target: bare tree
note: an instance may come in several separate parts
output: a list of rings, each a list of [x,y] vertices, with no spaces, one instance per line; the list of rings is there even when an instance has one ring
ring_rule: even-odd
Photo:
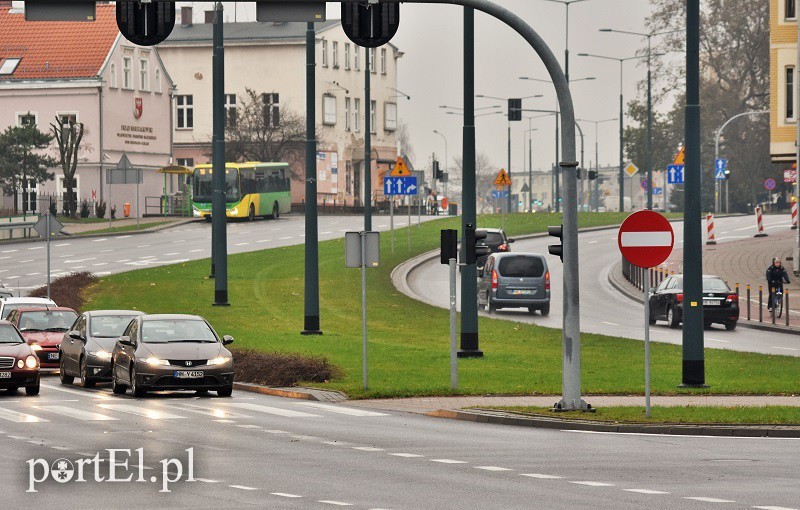
[[[485,212],[492,201],[491,193],[494,188],[494,180],[498,171],[498,167],[491,162],[488,156],[484,153],[479,153],[476,157],[476,196],[480,205],[480,212]],[[457,156],[454,160],[455,166],[455,170],[450,172],[450,184],[459,188],[463,188],[462,173],[462,158]]]
[[[415,152],[411,143],[410,130],[408,124],[402,121],[398,126],[397,133],[397,139],[400,145],[400,154],[409,158],[413,162],[416,158]]]
[[[56,116],[56,124],[50,123],[51,131],[58,147],[59,155],[59,160],[64,176],[64,185],[66,189],[66,199],[64,203],[65,214],[71,217],[76,217],[77,203],[77,198],[73,192],[75,185],[75,173],[77,169],[78,159],[78,154],[81,149],[81,144],[84,134],[84,124],[76,122],[71,119],[66,122]]]

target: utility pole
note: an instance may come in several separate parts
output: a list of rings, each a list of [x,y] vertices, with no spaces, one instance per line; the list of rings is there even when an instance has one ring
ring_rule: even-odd
[[[212,240],[214,259],[214,266],[212,272],[215,278],[215,287],[214,306],[229,306],[228,297],[227,253],[226,178],[225,133],[224,84],[224,47],[223,14],[222,2],[216,2],[213,29],[213,135],[212,158]]]
[[[370,49],[365,47],[365,146],[364,169],[364,231],[368,232],[372,230],[372,219],[371,202],[372,198],[371,157],[371,84],[370,57]]]
[[[316,130],[315,43],[315,26],[313,22],[308,22],[306,33],[306,170],[305,181],[305,261],[304,284],[304,329],[300,334],[307,335],[320,335],[319,286],[318,243],[317,179],[316,164],[316,153],[317,149]]]

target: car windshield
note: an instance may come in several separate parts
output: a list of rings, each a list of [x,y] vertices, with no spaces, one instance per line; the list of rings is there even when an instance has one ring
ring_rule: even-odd
[[[727,292],[730,290],[726,283],[722,279],[718,278],[703,278],[703,292]]]
[[[7,324],[5,325],[0,325],[0,344],[13,344],[24,343],[24,341],[17,331],[13,326]]]
[[[92,316],[90,323],[90,336],[100,338],[113,338],[122,336],[126,328],[134,317],[131,315],[117,315],[113,316]]]
[[[146,343],[208,342],[217,342],[216,336],[206,322],[202,320],[192,319],[181,319],[169,320],[163,319],[161,320],[145,320],[142,324],[142,341]]]
[[[0,318],[4,320],[8,318],[8,317],[12,311],[21,308],[27,308],[43,306],[39,303],[17,303],[11,304],[7,303],[3,306],[2,315]]]
[[[21,313],[18,325],[19,331],[67,331],[77,318],[77,313],[73,311],[45,310],[40,311],[33,311]]]
[[[519,256],[503,257],[500,261],[498,268],[499,272],[502,277],[542,277],[544,272],[544,263],[539,257]]]

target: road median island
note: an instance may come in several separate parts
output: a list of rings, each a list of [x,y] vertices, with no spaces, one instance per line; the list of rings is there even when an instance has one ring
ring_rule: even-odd
[[[559,394],[561,389],[561,330],[480,317],[479,322],[485,358],[460,361],[460,391],[454,392],[449,389],[449,312],[406,297],[392,285],[391,273],[399,264],[438,247],[440,229],[460,227],[461,218],[453,217],[412,226],[413,244],[410,252],[404,242],[396,242],[395,253],[391,254],[389,232],[382,232],[382,266],[368,272],[369,391],[363,391],[361,378],[360,281],[358,271],[345,270],[343,238],[320,243],[320,299],[323,336],[303,337],[303,245],[233,255],[229,256],[229,308],[213,307],[214,281],[208,279],[208,259],[105,276],[85,291],[86,309],[140,309],[152,313],[190,313],[205,316],[219,333],[235,336],[235,349],[322,356],[341,373],[326,382],[297,381],[299,385],[342,391],[352,398],[497,394]],[[796,378],[798,359],[786,356],[773,356],[708,349],[709,387],[702,393],[785,394],[800,393],[800,379]],[[582,337],[584,392],[595,394],[637,394],[643,392],[643,361],[641,341],[585,333]],[[667,395],[698,392],[679,389],[681,359],[680,346],[653,345],[653,393]],[[511,237],[544,232],[547,226],[561,223],[556,214],[507,215],[505,227]],[[625,214],[580,214],[581,228],[620,224]],[[500,227],[500,216],[479,217],[479,227]],[[405,232],[397,230],[395,240],[405,240]]]

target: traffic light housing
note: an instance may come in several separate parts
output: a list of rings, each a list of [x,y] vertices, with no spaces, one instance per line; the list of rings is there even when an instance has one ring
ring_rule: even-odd
[[[590,170],[588,173],[588,176],[589,180],[596,180],[598,177],[598,171],[594,170]]]
[[[488,255],[491,251],[489,247],[485,246],[478,246],[476,241],[486,239],[488,233],[484,230],[476,230],[474,225],[469,224],[464,228],[463,247],[463,263],[467,265],[475,264],[479,256]]]
[[[448,265],[450,260],[451,259],[458,259],[458,230],[441,230],[441,253],[440,258],[441,264]]]
[[[156,2],[144,3],[134,0],[116,0],[116,17],[119,30],[127,40],[141,46],[153,46],[167,39],[174,27],[176,10],[174,2]]]
[[[357,45],[369,48],[376,48],[387,44],[395,35],[399,27],[399,16],[400,8],[398,3],[369,3],[341,3],[341,18],[344,31],[348,38]]]
[[[562,244],[552,245],[548,245],[548,252],[552,255],[556,255],[560,258],[563,263],[563,224],[559,226],[548,226],[548,232],[549,236],[556,237]]]
[[[440,167],[440,163],[438,161],[434,160],[433,165],[434,175],[434,179],[440,182],[443,178],[443,172]]]
[[[522,121],[522,99],[515,99],[513,98],[508,100],[508,121]]]
[[[726,168],[724,172],[725,176],[725,180],[731,179],[730,178],[731,173],[730,169]]]

